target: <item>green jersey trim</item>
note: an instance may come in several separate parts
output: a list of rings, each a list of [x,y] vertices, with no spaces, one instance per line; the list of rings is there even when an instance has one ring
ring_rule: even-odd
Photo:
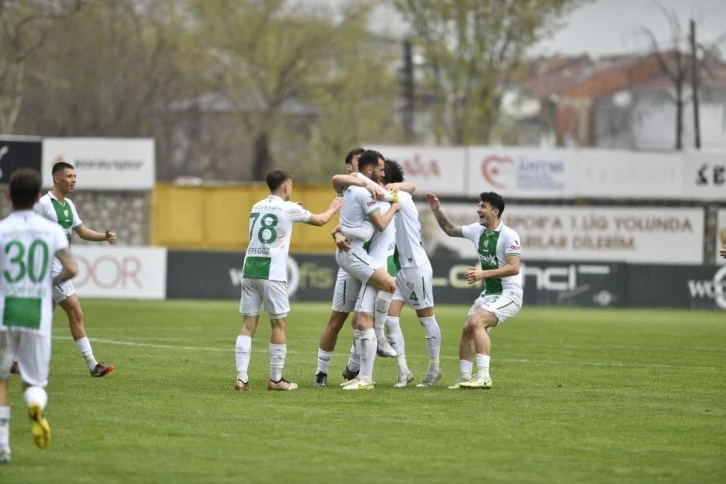
[[[3,324],[7,327],[20,327],[37,330],[41,327],[42,303],[41,298],[28,298],[6,297],[4,303]]]
[[[243,274],[243,278],[254,279],[269,279],[271,263],[271,257],[246,257],[245,260]]]

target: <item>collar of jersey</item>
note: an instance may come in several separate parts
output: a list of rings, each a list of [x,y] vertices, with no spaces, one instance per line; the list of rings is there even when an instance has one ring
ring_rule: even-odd
[[[485,226],[485,234],[489,235],[495,232],[500,232],[502,231],[504,226],[503,221],[500,220],[500,222],[493,232],[487,232]]]
[[[48,192],[48,194],[50,198],[55,200],[59,202],[59,203],[66,204],[67,202],[67,200],[62,201],[62,202],[58,200],[52,192],[50,189]]]
[[[271,194],[267,197],[269,198],[273,198],[281,200],[283,200],[282,198],[276,195],[272,194]]]

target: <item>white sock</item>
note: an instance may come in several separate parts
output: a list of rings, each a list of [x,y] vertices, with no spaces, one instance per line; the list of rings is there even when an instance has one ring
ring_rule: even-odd
[[[373,328],[361,331],[359,331],[358,340],[360,363],[360,368],[359,379],[371,382],[376,354],[377,344],[377,339]]]
[[[386,320],[391,345],[397,353],[396,359],[399,371],[399,374],[407,374],[409,371],[405,354],[405,341],[401,330],[399,317],[388,316]]]
[[[279,382],[282,378],[282,373],[286,357],[286,344],[279,344],[269,343],[270,361],[270,381]]]
[[[80,339],[75,341],[75,343],[79,352],[84,358],[88,366],[89,370],[93,370],[97,364],[92,351],[89,339],[86,336]]]
[[[476,358],[478,371],[478,376],[485,380],[489,380],[490,376],[489,373],[490,359],[489,355],[480,354],[476,354]]]
[[[0,406],[0,448],[9,448],[9,436],[10,414],[10,406]]]
[[[472,371],[473,367],[473,363],[469,361],[465,360],[460,360],[460,374],[462,379],[469,380],[471,379]]]
[[[375,308],[375,333],[377,338],[384,338],[385,336],[383,332],[385,326],[388,313],[392,300],[393,295],[394,294],[382,291],[378,291],[374,302]]]
[[[352,372],[356,372],[360,371],[360,358],[358,348],[356,347],[358,339],[356,335],[358,332],[358,330],[354,330],[354,342],[351,347],[348,362],[346,366]]]
[[[332,351],[330,352],[319,349],[318,352],[317,373],[323,373],[327,375],[333,353]]]
[[[248,370],[251,356],[251,336],[238,335],[236,342],[235,354],[236,358],[237,379],[241,380],[246,383],[249,382]]]
[[[418,318],[425,331],[426,340],[429,359],[429,367],[428,372],[433,374],[440,372],[440,365],[439,361],[441,344],[441,333],[440,328],[434,315],[430,317],[422,317]]]
[[[27,406],[29,406],[32,404],[38,404],[41,408],[41,410],[44,410],[47,404],[48,398],[47,394],[44,388],[37,386],[31,386],[26,389],[24,393],[24,400]]]

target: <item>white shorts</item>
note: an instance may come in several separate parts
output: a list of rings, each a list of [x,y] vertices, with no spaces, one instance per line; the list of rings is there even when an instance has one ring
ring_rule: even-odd
[[[434,302],[432,288],[432,283],[433,273],[431,265],[429,264],[424,266],[403,268],[399,269],[396,279],[396,290],[393,296],[393,300],[405,301],[409,306],[415,310],[419,310],[434,307]]]
[[[346,251],[336,250],[336,260],[339,266],[348,273],[363,284],[365,284],[376,270],[381,267],[381,264],[369,256],[369,254],[361,247],[354,247]]]
[[[364,284],[360,290],[355,305],[355,312],[360,313],[365,313],[375,317],[375,301],[378,291],[376,288],[368,284]]]
[[[521,310],[521,303],[507,295],[491,295],[487,296],[479,296],[469,310],[468,317],[479,311],[487,311],[492,313],[498,318],[498,322],[501,323],[514,316]]]
[[[47,386],[50,366],[51,346],[51,337],[39,334],[13,329],[0,331],[0,380],[9,379],[13,362],[17,360],[22,380],[31,385],[43,387]]]
[[[53,301],[57,304],[63,301],[69,297],[76,293],[74,284],[72,280],[68,280],[58,285],[53,286]]]
[[[360,282],[342,269],[339,268],[334,289],[332,308],[333,311],[344,313],[350,313],[354,311],[356,302],[361,286]]]
[[[289,299],[287,291],[286,282],[282,281],[274,281],[262,279],[254,279],[242,278],[241,290],[240,313],[246,316],[255,316],[259,315],[263,304],[266,312],[273,319],[280,319],[286,317],[289,311]]]

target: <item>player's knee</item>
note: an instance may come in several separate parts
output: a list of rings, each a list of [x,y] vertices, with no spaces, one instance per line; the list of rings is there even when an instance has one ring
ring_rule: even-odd
[[[384,291],[392,294],[396,291],[396,286],[395,279],[389,276],[385,281],[384,284]]]

